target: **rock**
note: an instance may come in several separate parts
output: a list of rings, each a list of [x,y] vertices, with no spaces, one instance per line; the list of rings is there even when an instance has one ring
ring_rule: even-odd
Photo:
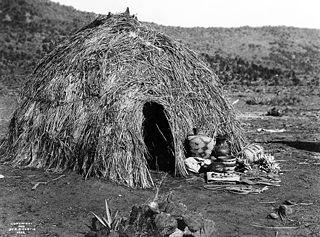
[[[215,224],[212,220],[206,219],[203,220],[203,225],[201,229],[197,231],[192,233],[191,234],[190,230],[188,234],[188,228],[186,228],[185,233],[186,235],[196,237],[212,237],[216,236],[216,231]]]
[[[184,233],[184,232],[177,228],[173,233],[168,236],[170,237],[183,237]]]
[[[194,237],[193,233],[192,233],[188,227],[186,226],[183,233],[185,234],[182,236]]]
[[[131,212],[130,211],[129,224],[131,225],[135,223],[140,217],[143,213],[143,211],[142,207],[133,206]]]
[[[101,229],[103,230],[95,231],[91,231],[86,234],[85,237],[118,237],[121,236],[117,233],[113,231],[110,232],[105,229]]]
[[[280,205],[278,209],[278,213],[282,221],[283,220],[288,216],[286,215],[288,215],[293,213],[293,209],[290,207],[286,205]]]
[[[165,202],[160,207],[160,211],[162,211],[176,217],[182,216],[186,213],[187,209],[187,208],[183,203]]]
[[[160,202],[159,205],[159,211],[161,212],[165,212],[166,209],[169,204],[169,202],[167,201],[162,201],[164,202]]]
[[[135,236],[136,232],[136,228],[134,226],[130,225],[126,227],[124,231],[118,233],[120,233],[120,236],[131,237],[135,237],[136,235]]]
[[[273,219],[278,219],[279,217],[279,215],[275,213],[270,213],[268,216],[268,218]]]
[[[129,225],[136,225],[140,226],[142,222],[143,223],[146,222],[148,219],[154,215],[153,211],[151,211],[148,205],[145,205],[141,207],[133,206],[132,208],[129,219]]]
[[[157,202],[153,201],[149,203],[148,206],[151,212],[152,211],[154,213],[160,213],[159,206]]]
[[[130,234],[135,233],[147,233],[152,230],[156,229],[154,222],[155,214],[153,211],[151,211],[148,205],[144,205],[142,206],[134,206],[131,211],[129,221],[125,223],[121,223],[120,227],[125,226],[121,231],[125,233],[129,236],[135,236]],[[131,228],[133,230],[128,231],[127,228]]]
[[[191,232],[195,232],[201,229],[201,228],[203,224],[203,219],[201,215],[197,214],[187,214],[183,215],[183,220],[184,222]]]
[[[275,107],[274,107],[270,109],[267,113],[268,116],[282,116],[282,111],[279,109]]]
[[[285,216],[293,213],[293,209],[290,207],[286,205],[280,205],[278,211],[280,213],[284,215]]]
[[[177,226],[177,222],[175,218],[169,214],[163,213],[163,212],[161,213],[156,215],[154,221],[157,228],[159,232],[162,236],[166,236],[171,234],[176,231]]]

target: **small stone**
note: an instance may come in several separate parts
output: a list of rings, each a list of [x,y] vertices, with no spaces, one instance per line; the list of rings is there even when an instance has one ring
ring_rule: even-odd
[[[269,111],[268,109],[267,115],[270,116],[282,116],[282,111],[278,108],[275,107],[271,108]]]
[[[160,213],[159,206],[157,202],[153,201],[154,202],[150,202],[148,205],[149,209],[154,213]]]
[[[177,228],[173,233],[168,236],[170,237],[183,237],[184,236],[184,232]]]
[[[278,212],[284,215],[285,216],[293,213],[293,209],[290,207],[286,205],[280,205],[279,208]]]
[[[279,215],[275,213],[270,213],[268,216],[269,218],[274,219],[278,219],[279,217]]]
[[[166,236],[172,234],[176,229],[178,225],[177,226],[177,222],[175,218],[169,214],[164,213],[160,213],[155,216],[155,220],[154,221],[157,228],[159,232],[162,236]]]
[[[183,236],[201,237],[214,237],[218,234],[216,234],[215,224],[212,220],[206,219],[204,219],[203,222],[203,227],[197,231],[195,232],[191,232],[186,226],[184,233],[185,235]]]
[[[186,226],[183,233],[184,233],[184,236],[190,236],[194,237],[193,234],[187,226]]]
[[[171,202],[167,202],[161,206],[160,211],[162,211],[166,213],[171,214],[173,216],[177,217],[181,216],[185,214],[187,210],[187,207],[182,203],[176,203],[169,201]]]
[[[183,215],[183,220],[186,225],[191,232],[195,232],[201,229],[203,222],[203,217],[198,214],[185,214],[187,215]]]
[[[278,209],[278,213],[280,218],[282,219],[280,220],[284,220],[287,216],[288,215],[293,213],[293,209],[290,207],[286,205],[280,205]]]

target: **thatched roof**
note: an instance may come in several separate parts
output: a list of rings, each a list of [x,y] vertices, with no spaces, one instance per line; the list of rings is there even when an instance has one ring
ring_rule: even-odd
[[[15,165],[26,167],[42,167],[55,171],[70,169],[77,170],[86,176],[97,175],[133,187],[151,187],[153,183],[147,164],[147,150],[143,136],[143,107],[148,102],[154,102],[163,106],[173,137],[176,175],[187,175],[183,161],[185,155],[183,142],[190,131],[196,127],[212,136],[215,130],[227,134],[232,142],[232,152],[239,151],[242,144],[241,130],[233,111],[227,100],[223,97],[221,87],[216,76],[196,54],[182,44],[163,34],[150,29],[134,17],[124,13],[99,18],[73,35],[40,61],[25,89],[24,99],[20,106],[15,112],[11,121],[8,136],[5,145],[7,149],[6,157]]]

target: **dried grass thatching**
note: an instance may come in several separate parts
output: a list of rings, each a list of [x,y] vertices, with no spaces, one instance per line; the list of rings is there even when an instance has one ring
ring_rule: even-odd
[[[184,166],[184,139],[194,126],[212,136],[216,129],[229,135],[233,145],[232,151],[239,151],[242,144],[241,130],[230,105],[223,97],[218,79],[200,59],[188,48],[165,35],[149,28],[129,14],[124,13],[99,18],[73,35],[40,61],[25,89],[24,100],[15,112],[11,121],[8,135],[4,146],[6,150],[6,159],[18,166],[44,168],[55,171],[62,171],[68,168],[83,173],[85,177],[93,175],[109,179],[131,187],[151,187],[153,183],[148,167],[147,158],[147,148],[144,141],[143,121],[144,122],[143,108],[146,103],[153,102],[162,105],[171,130],[174,144],[173,150],[175,158],[175,174],[185,176],[187,172]]]

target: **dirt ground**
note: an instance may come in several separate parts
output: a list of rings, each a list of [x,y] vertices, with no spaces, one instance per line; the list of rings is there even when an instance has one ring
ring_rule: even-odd
[[[248,105],[244,102],[250,98],[272,97],[282,89],[272,88],[260,90],[247,90],[230,92],[231,101],[240,100],[234,106],[239,112],[239,118],[243,124],[248,140],[260,144],[279,161],[282,170],[280,187],[272,187],[268,190],[260,194],[254,194],[242,195],[225,192],[207,190],[203,188],[204,182],[193,178],[187,179],[175,178],[167,176],[161,186],[160,194],[173,193],[174,200],[184,203],[191,210],[201,212],[204,217],[214,220],[216,224],[217,236],[267,236],[320,236],[320,96],[319,91],[296,87],[290,91],[301,98],[301,102],[293,105],[285,105],[278,107],[286,111],[282,117],[264,116],[272,105]],[[89,229],[92,213],[100,214],[104,213],[104,200],[108,199],[112,212],[118,210],[121,216],[128,216],[132,206],[136,204],[142,204],[154,197],[155,190],[134,190],[103,180],[92,178],[85,180],[79,175],[75,173],[53,174],[34,169],[20,169],[0,164],[0,174],[6,177],[0,179],[0,236],[83,236]],[[16,103],[16,97],[2,94],[0,101],[0,136],[4,135],[8,121]],[[267,218],[268,214],[272,212],[287,199],[300,204],[293,206],[293,213],[284,221]],[[32,229],[26,234],[20,234],[12,229],[17,222],[28,223],[23,225]],[[282,132],[256,131],[260,128],[265,129],[286,129]],[[40,181],[47,182],[33,189],[35,183]],[[160,179],[163,174],[155,174],[156,178]]]

